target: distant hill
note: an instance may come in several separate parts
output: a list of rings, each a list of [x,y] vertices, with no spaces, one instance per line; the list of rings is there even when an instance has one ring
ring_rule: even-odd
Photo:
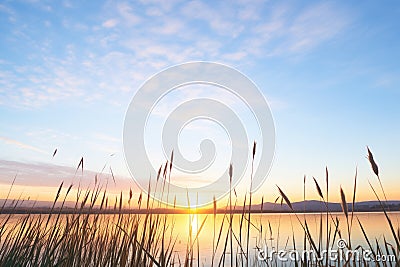
[[[330,202],[326,204],[322,201],[314,200],[305,200],[307,201],[296,202],[292,203],[293,210],[296,212],[320,212],[327,211],[327,206],[330,212],[341,212],[342,208],[340,203],[336,203]],[[256,205],[252,205],[251,210],[254,212],[261,211],[261,205],[264,212],[289,212],[292,210],[286,204],[274,203],[267,202],[262,205],[260,204]],[[354,205],[354,211],[360,212],[371,211],[381,211],[382,209],[379,201],[364,201],[362,202],[356,202]],[[390,210],[393,211],[400,211],[400,201],[383,201],[382,204]],[[352,211],[352,205],[350,202],[347,206],[349,211]]]
[[[252,205],[251,209],[252,213],[284,213],[293,212],[301,213],[322,212],[326,212],[327,205],[330,212],[342,212],[342,206],[338,203],[331,202],[326,205],[324,202],[316,200],[305,200],[307,201],[295,202],[292,203],[293,211],[285,204],[266,202],[262,204],[258,204]],[[51,201],[39,201],[29,200],[19,201],[17,207],[14,208],[17,201],[0,199],[0,208],[6,203],[2,212],[3,213],[48,213],[53,204]],[[362,202],[356,202],[354,206],[354,212],[367,212],[382,211],[382,207],[378,201],[364,201]],[[400,201],[383,201],[382,203],[388,211],[400,211]],[[152,213],[185,213],[188,211],[184,209],[169,209],[160,208],[152,210]],[[112,213],[117,212],[111,206],[106,210],[99,211],[96,205],[93,210],[86,207],[80,212],[97,213]],[[62,211],[62,213],[67,213],[74,212],[75,202],[66,202]],[[127,213],[145,213],[148,212],[144,209],[139,210],[135,209],[123,209],[122,212]],[[243,206],[236,206],[233,211],[240,214],[243,210]],[[214,209],[199,209],[198,212],[203,213],[212,213]],[[217,213],[225,213],[226,211],[225,207],[219,206]],[[58,201],[55,206],[57,212],[61,206],[62,202]],[[352,212],[352,205],[351,202],[348,206],[348,210]],[[246,206],[244,210],[248,211],[248,206]]]

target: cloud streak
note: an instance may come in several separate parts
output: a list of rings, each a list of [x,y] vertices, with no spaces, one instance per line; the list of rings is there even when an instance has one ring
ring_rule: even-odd
[[[43,150],[33,146],[20,142],[19,141],[4,137],[0,136],[0,140],[7,144],[19,147],[20,148],[37,152],[43,154],[49,154],[49,153]]]
[[[98,177],[98,182],[105,185],[108,180],[109,189],[113,190],[117,189],[124,189],[135,186],[133,180],[127,177],[116,175],[117,188],[113,186],[111,174],[106,171],[100,173],[84,169],[83,174],[80,171],[76,173],[76,168],[71,167],[45,163],[25,163],[16,161],[0,160],[0,183],[8,185],[17,172],[16,185],[31,186],[44,186],[55,187],[59,186],[62,181],[65,185],[72,184],[76,185],[80,184],[81,188],[84,188],[94,184],[96,174]]]

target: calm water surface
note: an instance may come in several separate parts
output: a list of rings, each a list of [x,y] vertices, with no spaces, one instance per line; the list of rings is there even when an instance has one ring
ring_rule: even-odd
[[[170,225],[174,225],[172,236],[177,239],[174,249],[174,261],[178,263],[184,260],[188,243],[191,239],[194,244],[193,256],[197,264],[198,258],[201,266],[211,266],[214,248],[217,247],[213,262],[218,264],[219,260],[225,255],[225,265],[230,266],[229,215],[216,215],[215,220],[213,214],[180,214],[178,215],[167,215]],[[299,250],[304,250],[304,232],[299,219],[303,224],[306,219],[311,235],[318,247],[321,221],[322,219],[322,237],[321,241],[322,247],[326,248],[327,218],[325,214],[298,214],[296,218],[295,214],[251,214],[251,221],[249,250],[255,260],[261,249],[270,251],[280,249],[291,250],[295,247]],[[354,215],[350,241],[353,248],[361,246],[368,250],[368,246],[358,223],[357,218],[359,219],[374,247],[376,239],[382,246],[384,235],[388,243],[394,244],[388,223],[383,213],[355,213]],[[234,234],[233,251],[234,255],[240,257],[242,250],[246,250],[247,224],[245,219],[242,223],[242,228],[240,232],[241,215],[233,215],[232,229]],[[332,242],[335,227],[331,217],[338,218],[340,231],[344,240],[349,244],[346,219],[342,213],[334,213],[328,217],[328,227],[330,227],[331,235],[330,247],[337,249],[337,242],[339,238],[336,234],[336,241]],[[390,212],[390,217],[396,230],[399,228],[400,212]],[[19,220],[23,215],[14,215],[7,224],[11,225]],[[238,245],[238,240],[242,240],[242,249]],[[112,215],[101,215],[108,216],[112,222]],[[192,228],[192,235],[188,235]],[[0,219],[6,216],[0,215]],[[311,245],[307,244],[307,250]]]

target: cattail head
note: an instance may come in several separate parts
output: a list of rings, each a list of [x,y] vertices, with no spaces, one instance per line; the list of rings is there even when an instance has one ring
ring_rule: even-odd
[[[157,178],[157,182],[159,180],[161,173],[162,169],[162,165],[161,165],[158,171]]]
[[[83,157],[81,157],[81,159],[78,164],[77,169],[78,171],[80,167],[82,171],[83,174]]]
[[[230,163],[229,172],[230,183],[232,183],[233,169],[232,163],[231,165]]]
[[[140,206],[141,205],[142,197],[142,192],[141,192],[138,199],[138,205]]]
[[[261,203],[261,213],[263,210],[264,200],[264,196],[262,196]]]
[[[376,176],[379,176],[379,171],[378,166],[375,161],[373,157],[373,155],[368,146],[367,147],[368,155],[368,159],[370,163],[374,173],[375,173]]]
[[[289,199],[280,188],[278,185],[277,187],[281,196],[285,201],[287,205],[288,205],[291,210],[293,210],[292,204],[291,203]]]
[[[163,176],[165,180],[167,172],[168,161],[169,160],[167,160],[164,167]]]
[[[122,194],[122,190],[120,193],[119,209],[120,211],[122,208],[123,199]]]
[[[346,217],[347,219],[348,217],[348,210],[345,194],[342,188],[343,187],[340,187],[341,203],[342,209]]]
[[[170,172],[171,172],[173,164],[174,152],[174,150],[172,150],[170,160]]]
[[[252,155],[254,161],[256,150],[256,143],[257,145],[256,141],[254,141],[253,146],[253,150]]]
[[[324,198],[323,195],[322,191],[316,179],[315,178],[314,176],[313,178],[314,182],[316,186],[316,188],[320,197],[323,199]]]
[[[71,184],[68,188],[66,194],[67,195],[68,195],[73,186],[73,184]]]

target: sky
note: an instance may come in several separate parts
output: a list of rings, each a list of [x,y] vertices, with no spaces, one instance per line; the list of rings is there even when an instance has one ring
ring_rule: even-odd
[[[332,200],[339,200],[339,189],[341,185],[350,198],[356,169],[358,173],[358,200],[375,199],[367,181],[377,188],[377,181],[366,158],[368,144],[380,168],[380,174],[388,199],[400,199],[398,188],[400,119],[400,37],[399,30],[400,4],[396,1],[377,2],[373,1],[233,1],[228,4],[223,1],[30,1],[0,1],[0,169],[1,197],[5,197],[15,174],[16,178],[12,194],[39,199],[52,199],[60,182],[93,185],[95,173],[114,192],[134,190],[136,197],[140,191],[130,176],[123,152],[123,129],[125,114],[132,99],[139,88],[149,77],[171,66],[191,61],[208,61],[222,63],[239,70],[255,83],[268,101],[274,119],[276,139],[274,161],[265,183],[254,195],[272,202],[278,194],[276,184],[294,201],[303,199],[303,175],[307,177],[307,197],[318,199],[312,177],[324,185],[326,165],[328,169]],[[229,162],[225,155],[229,151],[229,140],[221,141],[228,136],[218,127],[211,128],[207,123],[192,125],[182,137],[181,151],[190,159],[198,157],[200,141],[208,134],[216,140],[221,158],[214,167],[216,172],[226,171]],[[222,97],[226,103],[230,98],[210,88],[188,88],[165,98],[155,110],[155,115],[170,113],[179,102],[205,96]],[[159,141],[150,139],[149,153],[156,167],[166,160],[157,148]],[[247,177],[236,188],[242,196],[249,190]],[[80,158],[84,156],[84,171],[75,172]],[[243,110],[244,124],[253,130],[252,122]],[[175,182],[186,184],[190,181],[178,175]],[[161,130],[155,119],[152,132]],[[212,172],[200,179],[212,179]],[[116,183],[112,182],[112,169]]]

